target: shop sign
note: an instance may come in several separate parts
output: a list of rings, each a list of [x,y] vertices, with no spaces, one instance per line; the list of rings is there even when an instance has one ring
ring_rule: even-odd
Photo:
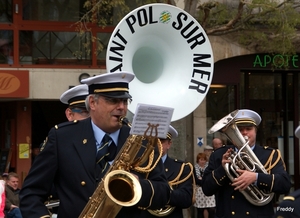
[[[298,54],[294,55],[283,55],[279,54],[275,55],[271,55],[265,54],[267,55],[256,55],[253,63],[253,67],[270,68],[299,68],[299,58]]]
[[[28,98],[29,96],[29,71],[23,70],[0,70],[0,98]]]

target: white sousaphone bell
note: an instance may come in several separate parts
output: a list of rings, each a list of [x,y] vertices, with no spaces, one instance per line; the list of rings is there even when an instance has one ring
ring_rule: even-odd
[[[175,108],[172,121],[178,120],[186,116],[192,112],[198,107],[205,97],[209,89],[213,76],[213,69],[214,63],[211,45],[205,32],[201,26],[190,14],[179,8],[171,5],[157,3],[142,6],[134,10],[125,16],[118,24],[113,32],[108,44],[106,60],[107,72],[112,73],[118,71],[129,71],[134,73],[136,77],[130,84],[130,90],[133,100],[128,106],[129,111],[134,113],[138,103],[147,104],[151,104]]]

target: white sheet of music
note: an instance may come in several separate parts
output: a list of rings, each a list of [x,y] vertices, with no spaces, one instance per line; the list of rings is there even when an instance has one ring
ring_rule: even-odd
[[[155,127],[157,127],[157,137],[160,138],[166,138],[171,120],[173,114],[174,108],[160,106],[154,105],[142,104],[138,104],[134,115],[132,124],[130,134],[135,135],[144,135],[145,131],[147,131],[147,135],[155,136],[156,134]]]

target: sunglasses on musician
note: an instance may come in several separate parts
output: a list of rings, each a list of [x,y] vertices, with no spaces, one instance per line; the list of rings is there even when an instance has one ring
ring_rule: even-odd
[[[79,108],[71,108],[71,111],[74,113],[78,113],[82,115],[83,116],[88,117],[89,116],[89,112],[85,109]]]

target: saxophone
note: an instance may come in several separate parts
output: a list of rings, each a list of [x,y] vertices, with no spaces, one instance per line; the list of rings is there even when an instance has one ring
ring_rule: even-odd
[[[80,215],[79,218],[115,217],[123,206],[131,206],[137,204],[141,197],[142,193],[140,184],[137,178],[129,172],[133,170],[140,172],[151,172],[160,159],[162,154],[162,147],[157,137],[157,125],[148,124],[148,127],[143,136],[135,135],[130,135],[114,160],[113,164],[110,167],[100,183],[99,184]],[[146,148],[142,156],[138,158],[136,158],[144,140],[147,140]],[[160,154],[155,163],[153,165],[154,153],[154,149],[157,144],[159,147]],[[130,126],[131,125],[126,118],[122,117],[120,120],[120,125],[124,124]],[[148,160],[149,160],[146,167],[139,167]]]

